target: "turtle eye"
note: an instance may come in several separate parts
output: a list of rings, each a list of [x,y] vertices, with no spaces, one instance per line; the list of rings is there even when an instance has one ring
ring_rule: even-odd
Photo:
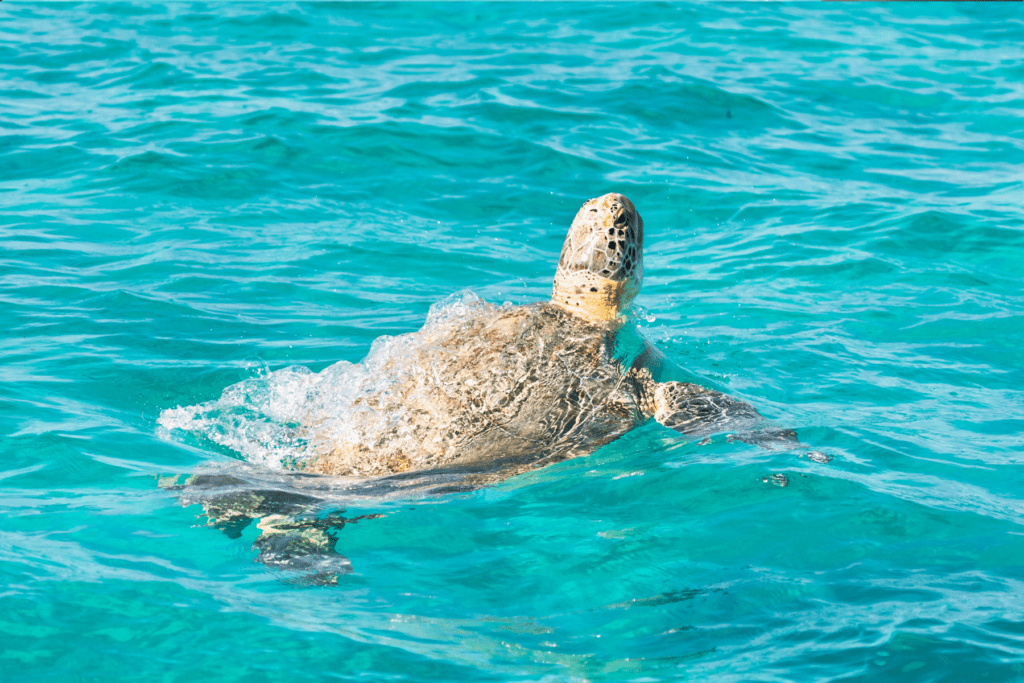
[[[617,226],[623,226],[628,222],[628,218],[625,212],[622,212],[615,218],[614,223]]]

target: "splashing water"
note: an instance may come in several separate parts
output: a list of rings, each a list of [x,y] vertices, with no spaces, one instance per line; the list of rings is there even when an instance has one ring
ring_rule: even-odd
[[[274,468],[285,468],[299,463],[309,455],[310,441],[306,425],[316,425],[318,440],[332,442],[340,441],[372,447],[389,426],[404,419],[400,410],[392,414],[373,414],[372,409],[356,402],[361,397],[387,393],[390,388],[407,376],[428,370],[420,365],[418,350],[428,347],[441,335],[469,326],[474,322],[512,306],[507,303],[499,306],[485,302],[472,292],[462,291],[432,305],[423,328],[417,332],[394,336],[382,336],[374,341],[365,359],[360,364],[341,361],[316,374],[304,366],[294,365],[270,372],[258,358],[246,359],[246,364],[253,376],[224,389],[219,399],[191,406],[163,410],[158,420],[163,438],[171,438],[178,429],[237,452],[246,461]]]

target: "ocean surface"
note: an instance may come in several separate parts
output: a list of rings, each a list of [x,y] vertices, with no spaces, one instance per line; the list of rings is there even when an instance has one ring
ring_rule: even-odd
[[[914,681],[1024,681],[1024,15],[1016,3],[800,4],[3,4],[0,20],[0,679],[7,681]],[[222,401],[228,388],[254,387],[250,403],[273,377],[309,377],[341,362],[359,364],[377,337],[405,335],[474,295],[492,304],[544,301],[567,227],[583,201],[613,190],[630,196],[645,220],[645,282],[636,316],[641,332],[695,378],[752,404],[776,424],[796,429],[807,449],[766,451],[719,435],[703,445],[651,422],[596,452],[479,489],[442,492],[310,478],[287,469],[287,425],[265,410],[257,423],[227,409],[207,414],[206,430],[184,429],[174,416]]]

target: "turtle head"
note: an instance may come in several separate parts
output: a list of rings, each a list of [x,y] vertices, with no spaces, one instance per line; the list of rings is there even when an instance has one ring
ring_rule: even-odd
[[[616,320],[630,305],[642,286],[642,272],[643,222],[631,201],[622,194],[610,193],[585,202],[578,212],[565,239],[554,280],[552,303],[570,313],[591,322]]]

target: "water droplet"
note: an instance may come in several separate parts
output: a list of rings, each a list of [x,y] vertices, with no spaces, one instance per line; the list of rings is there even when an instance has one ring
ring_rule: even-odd
[[[822,464],[826,464],[830,462],[833,458],[829,455],[825,453],[818,451],[811,451],[806,454],[809,459]]]
[[[258,378],[267,376],[269,373],[269,368],[263,359],[254,355],[245,358],[242,362],[242,367],[239,372],[240,379]]]

